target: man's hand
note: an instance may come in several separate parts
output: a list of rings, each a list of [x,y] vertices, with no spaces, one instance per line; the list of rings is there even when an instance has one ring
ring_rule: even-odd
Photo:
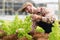
[[[42,17],[42,16],[34,14],[32,14],[31,17],[33,21],[40,21]]]

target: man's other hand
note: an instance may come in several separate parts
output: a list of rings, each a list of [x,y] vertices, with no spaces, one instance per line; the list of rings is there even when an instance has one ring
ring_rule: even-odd
[[[42,17],[42,16],[34,14],[32,14],[31,17],[32,20],[35,21],[40,21]]]

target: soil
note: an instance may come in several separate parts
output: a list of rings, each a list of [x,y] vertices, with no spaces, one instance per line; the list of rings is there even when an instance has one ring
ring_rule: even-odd
[[[15,34],[10,35],[6,36],[5,32],[1,30],[0,29],[0,34],[2,34],[2,36],[0,36],[0,40],[27,40],[29,39],[25,37],[20,38],[16,37],[19,35],[17,33]],[[36,31],[30,33],[28,34],[32,36],[32,40],[48,40],[49,36],[49,35],[50,34],[46,33],[34,32]],[[2,38],[3,39],[1,39],[1,38]]]
[[[58,23],[60,24],[60,20]]]
[[[48,40],[48,34],[37,34],[33,36],[33,39],[36,40]]]
[[[3,37],[3,40],[17,40],[18,39],[17,34],[13,34],[8,36]]]
[[[0,38],[1,40],[4,36],[8,35],[2,30],[0,30]]]
[[[49,34],[48,33],[44,33],[34,32],[32,38],[33,36],[33,40],[48,40],[49,36]],[[31,33],[30,34],[31,36]]]
[[[28,40],[28,38],[24,37],[20,38],[17,40]]]

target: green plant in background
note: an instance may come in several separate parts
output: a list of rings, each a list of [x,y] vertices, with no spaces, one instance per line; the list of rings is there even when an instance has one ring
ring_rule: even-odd
[[[4,22],[4,20],[0,20],[0,30],[2,26],[2,25]]]
[[[31,29],[31,23],[32,25],[31,19],[29,14],[28,16],[26,16],[22,23],[22,28],[19,28],[18,38],[19,36],[20,38],[25,36],[27,38],[30,40],[32,40],[32,36],[28,35],[28,33]]]
[[[32,40],[32,36],[28,35],[29,31],[30,33],[32,23],[31,20],[30,15],[27,15],[24,20],[19,19],[18,16],[19,15],[16,15],[14,20],[12,21],[4,21],[2,24],[1,30],[4,30],[7,34],[8,35],[15,34],[17,29],[18,31],[18,36],[19,38],[24,37],[24,36],[30,40]],[[44,32],[44,30],[42,28],[38,27],[37,26],[36,31],[40,32]]]
[[[53,23],[52,31],[49,36],[49,40],[60,40],[60,28],[58,22],[59,21],[55,21],[54,25]]]
[[[17,28],[18,36],[19,38],[24,37],[26,33],[24,29],[23,28],[19,28],[18,30]]]
[[[23,23],[21,19],[18,18],[18,15],[16,15],[14,20],[11,22],[10,27],[10,28],[12,32],[12,34],[15,34],[17,29],[21,28],[22,27],[22,23]]]
[[[32,24],[31,19],[29,14],[28,16],[26,16],[25,20],[24,18],[23,26],[27,33],[31,30],[31,26]]]
[[[37,26],[37,28],[35,30],[38,32],[43,32],[44,33],[45,32],[41,27]]]
[[[17,30],[18,32],[18,37],[20,38],[25,37],[29,39],[27,40],[32,40],[32,36],[28,35],[24,28],[21,28]]]
[[[16,15],[14,20],[12,21],[4,21],[2,24],[1,30],[4,30],[7,34],[8,35],[15,34],[17,29],[23,26],[21,24],[23,23],[21,19],[18,18],[18,15]]]
[[[20,28],[24,28],[25,32],[27,32],[28,33],[31,29],[31,23],[32,25],[31,19],[29,15],[27,16],[26,17],[24,20],[19,19],[18,16],[19,15],[16,15],[14,20],[12,21],[10,26],[12,27],[11,30],[12,31],[14,32],[11,34],[14,34],[16,30]]]
[[[8,36],[9,35],[11,34],[11,31],[9,27],[9,22],[4,21],[1,26],[2,26],[1,29],[2,30],[6,32]]]
[[[7,34],[8,35],[15,34],[17,29],[18,31],[18,37],[22,37],[25,36],[30,40],[33,38],[29,35],[28,34],[28,33],[31,29],[31,24],[32,24],[31,20],[30,15],[26,16],[27,17],[23,20],[19,19],[18,16],[19,15],[16,15],[14,20],[12,21],[5,21],[3,22],[1,30],[4,30]]]
[[[5,20],[0,20],[0,23],[3,23],[4,21]]]

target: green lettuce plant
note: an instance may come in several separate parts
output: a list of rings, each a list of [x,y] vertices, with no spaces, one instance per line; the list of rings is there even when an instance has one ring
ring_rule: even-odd
[[[20,38],[25,37],[29,39],[27,40],[32,40],[32,36],[28,35],[24,28],[21,28],[17,30],[18,32],[18,38]]]
[[[37,26],[37,29],[36,27],[35,31],[44,33],[45,32],[41,27]]]
[[[60,29],[58,21],[55,21],[52,28],[52,31],[49,36],[49,40],[60,40]]]

